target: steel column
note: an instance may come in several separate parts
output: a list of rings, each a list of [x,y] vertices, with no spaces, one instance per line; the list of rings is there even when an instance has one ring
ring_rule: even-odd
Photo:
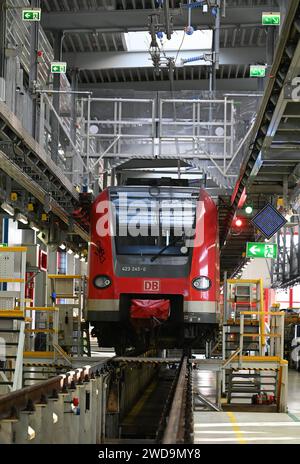
[[[0,0],[0,80],[1,78],[5,79],[6,60],[5,56],[6,34],[6,13],[5,8],[6,4],[6,0]]]
[[[78,89],[78,82],[79,72],[77,69],[73,69],[71,76],[71,87],[73,92],[70,96],[71,100],[71,117],[70,136],[73,143],[76,147],[76,93],[75,93]],[[76,159],[78,155],[73,151],[70,164],[71,170],[71,174],[70,178],[74,186],[79,180],[79,173],[75,176],[75,171],[80,169],[79,164]]]
[[[37,136],[37,96],[34,92],[37,83],[38,77],[38,70],[37,53],[39,45],[39,21],[35,21],[30,23],[30,59],[29,82],[30,90],[32,94],[32,135],[35,139]],[[30,5],[34,8],[40,8],[40,0],[32,0]]]
[[[51,111],[51,127],[52,131],[51,150],[51,155],[52,159],[56,162],[58,161],[58,151],[60,131],[59,122],[55,114]],[[54,35],[54,45],[53,43],[54,59],[57,61],[61,61],[62,49],[62,41],[63,35],[61,31],[57,31]],[[54,92],[53,97],[53,107],[57,114],[59,114],[60,100],[60,92]],[[60,74],[53,74],[53,89],[56,91],[60,91]]]

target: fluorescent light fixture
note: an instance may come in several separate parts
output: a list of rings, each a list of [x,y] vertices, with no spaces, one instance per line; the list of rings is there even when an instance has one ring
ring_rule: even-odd
[[[80,257],[78,253],[76,252],[74,256],[75,259],[78,259]]]
[[[28,220],[26,216],[21,213],[18,213],[16,216],[16,220],[24,224],[28,224]]]
[[[62,242],[59,246],[59,247],[61,250],[65,250],[66,249],[66,245],[63,243]]]
[[[73,251],[70,247],[67,252],[67,253],[71,255],[72,253],[73,255]]]
[[[36,232],[39,232],[40,230],[39,228],[35,223],[31,222],[30,223],[30,228]]]
[[[185,35],[183,43],[181,47],[181,51],[193,51],[212,50],[213,30],[197,30],[191,35],[185,34],[185,31],[174,31],[170,40],[167,40],[165,34],[163,40],[163,47],[166,52],[172,51],[177,53],[183,39],[183,35]],[[127,51],[132,52],[148,52],[151,41],[151,36],[148,31],[137,31],[135,32],[129,32],[124,34]],[[160,45],[159,38],[156,42]]]
[[[1,204],[1,208],[11,216],[14,216],[14,208],[6,202],[4,202]]]

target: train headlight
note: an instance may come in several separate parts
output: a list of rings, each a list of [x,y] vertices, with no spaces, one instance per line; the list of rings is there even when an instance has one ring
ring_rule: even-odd
[[[193,287],[197,290],[202,291],[208,291],[211,286],[211,281],[208,277],[204,276],[200,276],[202,277],[195,278],[192,282]]]
[[[95,287],[99,289],[104,289],[110,286],[112,282],[111,283],[111,279],[108,276],[104,275],[99,275],[95,277],[93,282]]]

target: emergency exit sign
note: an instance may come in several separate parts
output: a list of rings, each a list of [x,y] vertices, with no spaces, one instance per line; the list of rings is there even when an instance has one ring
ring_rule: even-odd
[[[251,65],[250,68],[250,77],[264,78],[266,75],[266,66],[258,65]]]
[[[279,26],[281,23],[281,14],[278,12],[275,13],[271,12],[267,13],[268,12],[264,12],[263,14],[262,12],[262,25],[269,26]]]
[[[25,21],[35,21],[39,22],[41,19],[41,9],[39,8],[35,8],[37,9],[23,9],[22,12],[22,20]]]
[[[251,258],[277,258],[278,249],[277,248],[277,244],[258,243],[254,242],[248,242],[247,245],[246,253],[246,257]]]
[[[66,69],[67,65],[66,62],[52,62],[51,65],[51,73],[55,73],[59,74],[66,73]]]

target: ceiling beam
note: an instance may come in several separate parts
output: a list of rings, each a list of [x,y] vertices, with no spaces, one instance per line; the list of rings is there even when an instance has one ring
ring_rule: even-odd
[[[143,30],[147,30],[148,26],[148,18],[150,14],[158,14],[159,10],[144,9],[134,10],[99,10],[62,11],[58,11],[49,13],[43,12],[42,19],[42,27],[46,30],[65,30],[73,31],[94,30],[102,32],[122,32]],[[270,9],[270,3],[266,1],[264,5],[248,7],[243,6],[231,7],[226,7],[226,17],[221,18],[221,25],[235,25],[242,26],[246,25],[261,26],[261,13]],[[195,25],[199,28],[205,28],[213,26],[215,22],[214,16],[209,13],[203,14],[202,10],[199,8],[193,10],[192,18]],[[172,16],[175,29],[183,29],[187,24],[187,10],[173,9],[170,11]]]
[[[135,91],[170,91],[170,83],[167,79],[166,81],[138,81],[94,83],[80,84],[79,85],[80,90],[89,90],[93,91],[93,96],[97,97],[97,90],[109,89],[114,90],[126,90],[131,89]],[[257,91],[257,79],[249,78],[244,79],[242,78],[237,79],[217,79],[217,90],[232,92],[253,92]],[[189,90],[209,90],[209,81],[206,79],[196,79],[194,80],[174,80],[174,91]]]
[[[67,61],[69,67],[79,69],[92,70],[128,68],[142,68],[151,67],[152,62],[149,52],[77,52],[75,53],[64,53],[63,56],[64,61]],[[242,48],[224,49],[220,49],[220,65],[247,65],[258,62],[265,62],[266,57],[265,48],[250,47],[240,47]],[[202,51],[181,51],[178,57],[178,64],[183,59],[201,55]],[[198,61],[196,65],[210,65],[209,61]],[[176,57],[176,52],[167,52],[167,55]]]

